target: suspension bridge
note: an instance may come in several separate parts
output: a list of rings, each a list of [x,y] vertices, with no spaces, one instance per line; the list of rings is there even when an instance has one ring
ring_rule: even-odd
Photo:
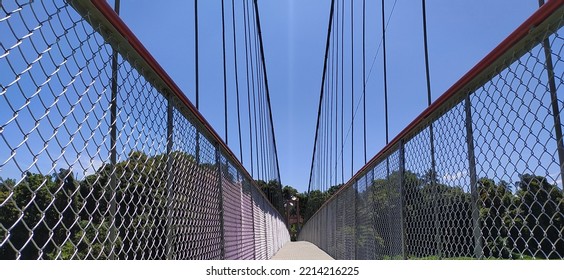
[[[421,0],[426,89],[428,107],[395,137],[389,139],[386,37],[391,1],[381,1],[381,16],[366,8],[366,1],[331,0],[323,64],[307,198],[310,205],[316,200],[319,207],[302,225],[300,212],[290,215],[294,203],[283,193],[271,100],[258,0],[220,1],[221,67],[210,71],[220,72],[223,99],[206,103],[199,85],[213,58],[202,56],[202,19],[197,0],[193,1],[193,58],[193,91],[183,91],[120,17],[120,1],[111,4],[103,0],[5,1],[0,2],[0,259],[458,259],[564,259],[564,148],[560,112],[564,106],[560,93],[564,77],[562,53],[564,41],[559,33],[564,21],[564,0],[539,1],[539,8],[475,66],[433,102],[431,96],[425,2]],[[378,90],[383,96],[386,145],[370,159],[367,151],[366,96],[373,93],[366,85],[372,69],[366,54],[366,18],[380,16],[383,88]],[[222,107],[222,130],[215,130],[201,112],[203,106]],[[290,223],[297,224],[299,242],[290,242]],[[363,154],[365,166],[355,171],[353,156]],[[362,148],[349,138],[362,135]]]

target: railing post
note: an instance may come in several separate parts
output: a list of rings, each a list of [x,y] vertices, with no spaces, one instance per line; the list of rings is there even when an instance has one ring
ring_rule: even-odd
[[[404,215],[405,213],[404,200],[405,194],[404,196],[405,174],[405,150],[404,148],[405,144],[403,138],[399,143],[399,169],[400,175],[399,192],[400,196],[399,200],[400,204],[400,219],[401,241],[401,245],[402,257],[404,260],[407,259],[406,240],[405,219]]]
[[[109,208],[110,216],[110,222],[109,237],[111,244],[109,259],[116,259],[115,246],[117,239],[116,217],[117,211],[117,204],[116,200],[117,190],[117,176],[116,172],[117,158],[117,100],[118,84],[117,80],[118,72],[118,51],[113,47],[112,58],[112,69],[111,88],[110,111],[110,157],[111,170],[110,179],[110,210]],[[115,0],[114,5],[114,10],[118,15],[120,11],[120,0]]]
[[[435,241],[437,246],[437,250],[438,258],[442,259],[442,249],[441,230],[440,220],[439,212],[440,214],[439,198],[440,200],[439,186],[436,180],[436,163],[435,159],[434,138],[434,134],[432,122],[429,127],[430,131],[430,146],[431,164],[431,168],[429,176],[430,181],[433,193],[433,203],[435,235]]]
[[[266,209],[263,209],[264,224],[265,240],[265,259],[269,260],[268,251],[268,246],[269,248],[268,239],[268,227],[267,216]],[[262,204],[264,205],[264,198]],[[267,206],[263,207],[266,208],[266,207]]]
[[[224,219],[224,208],[222,179],[223,179],[222,169],[221,162],[221,156],[219,143],[216,143],[215,148],[215,155],[218,178],[219,197],[220,199],[219,205],[220,219],[220,229],[221,235],[220,240],[221,246],[221,254],[220,252],[221,259],[225,259],[225,242]]]
[[[478,204],[479,200],[479,196],[477,188],[477,176],[474,145],[473,138],[473,133],[470,98],[468,93],[465,100],[465,113],[466,139],[468,152],[468,156],[470,180],[470,184],[472,209],[473,231],[473,236],[475,245],[474,250],[474,257],[478,259],[482,257],[482,251],[483,253],[482,244],[480,222]]]
[[[256,239],[255,216],[254,210],[255,208],[254,203],[255,205],[255,200],[253,196],[253,187],[250,183],[250,180],[249,182],[249,192],[250,196],[251,212],[252,227],[253,237],[252,242],[253,240],[253,259],[256,260],[257,258],[256,250],[257,246]]]
[[[356,244],[356,240],[358,240],[358,232],[357,227],[358,221],[358,217],[356,209],[357,201],[357,193],[358,183],[353,186],[351,191],[353,192],[353,205],[351,208],[353,209],[354,217],[354,225],[352,228],[354,232],[353,250],[354,250],[352,255],[355,256],[351,259],[356,259],[357,248]],[[366,187],[368,183],[367,180],[368,180],[367,175],[364,176],[365,180],[365,185]]]
[[[172,204],[173,200],[173,185],[174,175],[172,174],[173,170],[173,116],[173,106],[172,101],[170,96],[168,100],[167,113],[167,157],[166,172],[167,176],[166,187],[167,191],[166,204],[166,211],[167,215],[166,222],[166,259],[173,259],[172,249],[173,237],[173,214],[172,216],[173,206]]]
[[[550,91],[551,105],[555,129],[555,135],[557,147],[557,151],[559,160],[560,172],[560,180],[564,180],[564,145],[562,135],[562,125],[560,117],[560,109],[558,104],[557,89],[555,79],[554,68],[552,60],[552,53],[548,37],[543,40],[542,45],[544,50],[545,58],[545,66],[547,70],[548,81],[549,91]],[[543,0],[539,0],[539,6],[543,5],[545,1]],[[564,187],[563,190],[564,193]]]

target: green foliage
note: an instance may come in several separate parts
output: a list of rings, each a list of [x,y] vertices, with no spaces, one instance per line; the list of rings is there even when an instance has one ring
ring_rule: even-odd
[[[20,259],[26,259],[49,258],[49,253],[56,249],[54,244],[61,244],[77,230],[73,222],[76,211],[76,185],[71,173],[67,170],[60,169],[58,173],[51,175],[35,174],[28,172],[20,183],[16,184],[15,180],[5,179],[0,186],[0,206],[0,232],[2,240],[7,239],[15,247],[20,249]],[[18,257],[10,246],[1,246],[0,251],[0,259],[14,259]],[[30,234],[29,229],[33,229],[33,234]],[[37,250],[36,246],[41,247],[41,251]]]
[[[283,207],[284,202],[281,183],[276,180],[272,180],[268,182],[268,183],[262,180],[256,180],[255,182],[257,185],[263,192],[269,200],[272,205],[281,213],[284,213],[284,205]]]
[[[102,166],[93,174],[80,181],[75,180],[69,170],[62,169],[51,175],[27,173],[21,181],[17,183],[12,179],[0,180],[0,242],[8,241],[0,248],[0,259],[38,259],[107,259],[113,254],[120,258],[165,258],[165,234],[166,214],[167,180],[166,171],[167,163],[165,155],[148,156],[142,152],[134,151],[128,155],[128,159],[113,166],[108,164]],[[176,151],[173,155],[174,164],[188,165],[192,164],[204,174],[215,172],[215,167],[197,166],[193,156]]]

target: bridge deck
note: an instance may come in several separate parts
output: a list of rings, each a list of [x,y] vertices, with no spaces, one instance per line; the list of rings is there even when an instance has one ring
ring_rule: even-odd
[[[288,242],[270,259],[275,260],[333,260],[333,258],[313,244],[309,242],[303,241],[299,241],[295,242]]]

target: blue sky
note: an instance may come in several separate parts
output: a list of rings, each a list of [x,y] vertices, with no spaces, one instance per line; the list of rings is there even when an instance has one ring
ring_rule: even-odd
[[[315,0],[307,1],[287,0],[283,1],[259,1],[262,28],[282,182],[303,191],[307,189],[321,79],[330,0]],[[427,1],[428,32],[430,65],[433,99],[436,99],[537,9],[538,1],[481,0],[477,1]],[[425,109],[427,103],[425,84],[420,1],[396,1],[393,13],[389,16],[395,1],[386,1],[386,14],[390,19],[387,33],[390,140]],[[122,0],[121,16],[148,49],[192,101],[194,97],[193,1],[140,1]],[[218,102],[223,94],[221,44],[220,1],[200,1],[200,56],[205,62],[201,69],[201,111],[219,134],[223,136],[223,104]],[[385,146],[384,131],[382,65],[382,54],[376,52],[381,36],[380,1],[367,1],[367,69],[374,62],[374,67],[367,82],[367,153],[369,159]],[[358,170],[364,163],[361,148],[355,150],[354,170]],[[362,147],[361,134],[355,131],[355,146]],[[235,129],[230,128],[230,139],[235,138]],[[355,7],[360,7],[362,1],[355,1]],[[230,141],[233,151],[238,154],[236,149]],[[235,124],[230,116],[230,125]]]

